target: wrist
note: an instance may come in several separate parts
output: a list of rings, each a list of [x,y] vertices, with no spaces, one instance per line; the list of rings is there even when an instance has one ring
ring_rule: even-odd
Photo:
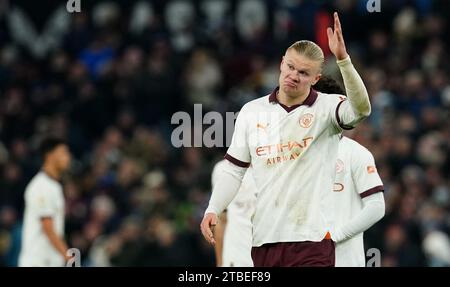
[[[344,53],[344,54],[337,56],[336,57],[338,61],[343,60],[344,60],[349,57],[349,54],[348,53]]]
[[[209,213],[215,214],[217,217],[218,213],[215,208],[214,208],[210,206],[206,209],[206,210],[204,214],[205,215]]]
[[[336,62],[339,66],[344,65],[348,63],[351,63],[351,60],[349,54],[346,54],[346,56],[342,58],[337,58],[337,61]]]

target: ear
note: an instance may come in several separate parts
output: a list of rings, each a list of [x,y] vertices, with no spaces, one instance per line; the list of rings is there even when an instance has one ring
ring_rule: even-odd
[[[322,75],[323,74],[318,73],[320,74],[317,74],[315,78],[311,84],[311,85],[315,85],[320,79]]]
[[[280,71],[281,71],[283,63],[284,63],[284,60],[285,56],[282,56],[282,59],[280,65]]]

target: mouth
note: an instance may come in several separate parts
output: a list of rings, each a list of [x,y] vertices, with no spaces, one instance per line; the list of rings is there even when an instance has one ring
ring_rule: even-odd
[[[285,79],[284,83],[285,85],[292,88],[296,88],[297,85],[293,82],[289,81],[286,81]]]

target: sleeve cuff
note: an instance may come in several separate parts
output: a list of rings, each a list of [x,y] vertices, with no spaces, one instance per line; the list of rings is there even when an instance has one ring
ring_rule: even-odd
[[[336,62],[339,67],[343,67],[352,63],[351,60],[350,56],[345,57],[347,58],[341,60],[337,60]]]
[[[384,186],[380,185],[381,186],[377,186],[365,191],[360,194],[361,199],[362,198],[366,198],[365,197],[369,196],[378,192],[383,192],[384,190]]]
[[[216,215],[217,217],[218,213],[215,208],[214,208],[210,206],[205,210],[204,216],[205,215],[208,213],[212,213]]]
[[[340,101],[335,110],[335,117],[337,122],[341,129],[346,130],[350,130],[354,129],[354,127],[349,125],[344,125],[341,121],[339,114],[339,109],[341,105],[345,100],[341,101],[341,103]]]
[[[248,168],[250,165],[250,163],[244,162],[237,159],[227,153],[226,155],[225,153],[224,159],[228,160],[229,161],[235,165],[239,167],[246,168]]]

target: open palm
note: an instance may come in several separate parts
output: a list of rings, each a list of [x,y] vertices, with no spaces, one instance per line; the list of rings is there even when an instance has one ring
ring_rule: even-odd
[[[335,12],[334,15],[334,31],[331,27],[327,28],[327,33],[329,46],[330,50],[336,57],[339,60],[345,59],[348,55],[346,49],[341,26],[337,12]]]

